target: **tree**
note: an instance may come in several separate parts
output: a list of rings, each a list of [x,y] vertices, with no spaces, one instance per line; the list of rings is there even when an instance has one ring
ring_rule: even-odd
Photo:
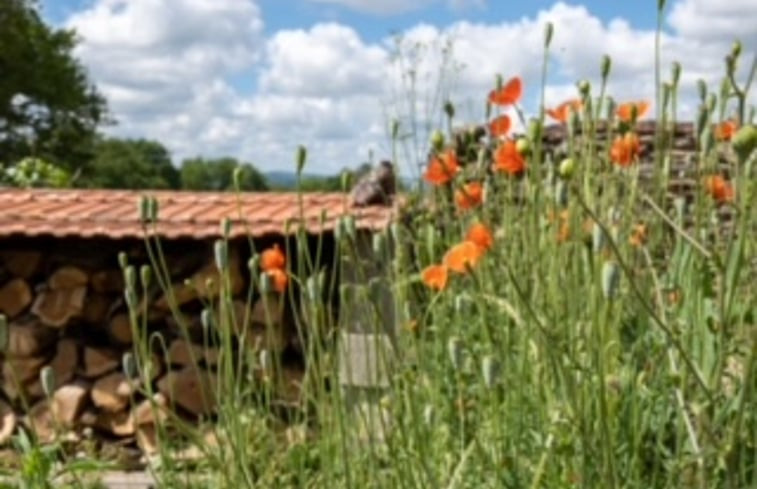
[[[240,191],[261,191],[268,190],[268,185],[264,176],[252,165],[248,163],[241,163],[234,158],[228,157],[213,159],[207,159],[200,157],[183,160],[181,167],[181,188],[191,190],[209,190],[220,191],[235,190],[234,176],[235,170],[239,167],[238,181]]]
[[[136,140],[109,138],[99,140],[95,146],[93,158],[76,183],[77,186],[101,188],[122,189],[178,189],[180,184],[180,178],[178,170],[173,166],[169,151],[159,142],[140,139]]]
[[[90,157],[98,126],[106,118],[106,102],[89,81],[84,68],[71,54],[76,42],[74,31],[49,27],[41,20],[36,0],[1,0],[0,5],[0,158],[7,164],[13,164],[28,156],[35,156],[72,172],[80,168]]]

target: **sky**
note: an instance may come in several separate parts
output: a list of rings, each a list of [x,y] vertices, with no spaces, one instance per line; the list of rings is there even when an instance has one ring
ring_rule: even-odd
[[[428,131],[442,124],[440,105],[449,99],[456,107],[456,123],[462,125],[483,121],[486,96],[500,74],[505,80],[519,75],[526,85],[522,105],[527,114],[539,108],[544,25],[549,21],[555,26],[544,93],[547,107],[577,95],[576,82],[585,78],[598,90],[601,58],[606,54],[613,58],[608,90],[615,100],[654,99],[654,48],[658,0],[511,1],[499,0],[41,0],[44,19],[57,26],[76,29],[80,40],[75,52],[106,99],[116,124],[102,129],[111,136],[156,139],[170,150],[176,163],[189,156],[234,156],[265,171],[293,171],[296,146],[307,146],[309,173],[332,174],[364,162],[395,158],[403,173],[412,175],[422,163]],[[667,0],[663,16],[662,49],[662,77],[667,80],[673,60],[682,63],[680,118],[692,118],[697,105],[696,82],[700,77],[716,90],[724,74],[723,59],[737,38],[744,44],[744,66],[756,54],[757,38],[757,0]],[[393,148],[389,129],[393,120],[399,121],[402,143]]]

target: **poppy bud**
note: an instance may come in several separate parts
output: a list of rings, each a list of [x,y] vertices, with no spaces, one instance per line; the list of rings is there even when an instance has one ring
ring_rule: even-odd
[[[260,257],[261,256],[257,253],[250,257],[250,258],[247,263],[247,266],[250,273],[250,275],[257,275],[259,267]]]
[[[680,63],[676,61],[677,62],[673,62],[672,67],[672,82],[673,86],[677,86],[679,82],[682,68]]]
[[[259,354],[259,362],[260,366],[264,373],[268,373],[271,368],[271,355],[268,349],[262,349]]]
[[[397,119],[393,119],[391,123],[391,131],[392,139],[395,140],[397,139],[399,132],[400,123]]]
[[[216,240],[214,243],[214,256],[216,265],[219,271],[225,270],[228,266],[228,243],[223,240]]]
[[[455,110],[454,106],[451,101],[447,100],[444,105],[444,110],[446,114],[449,119],[453,119],[455,114]]]
[[[603,296],[607,299],[612,299],[616,297],[620,279],[620,272],[619,265],[613,261],[607,261],[603,263],[601,281]]]
[[[673,88],[673,86],[669,83],[663,83],[662,86],[663,90],[662,91],[662,108],[663,112],[666,110],[669,103]]]
[[[423,420],[426,425],[432,425],[434,421],[435,416],[434,415],[434,409],[432,405],[427,405],[424,407],[423,414]]]
[[[496,384],[499,379],[500,369],[500,365],[497,359],[490,355],[486,355],[482,361],[482,373],[486,387],[490,388]]]
[[[581,80],[578,84],[578,89],[583,98],[585,98],[589,97],[591,89],[591,85],[589,81],[584,79],[585,80]]]
[[[150,222],[155,222],[158,220],[159,208],[159,203],[155,197],[150,197],[148,200],[148,217]]]
[[[574,175],[575,171],[575,161],[571,158],[566,158],[561,161],[558,172],[561,178],[566,179],[570,179]]]
[[[742,49],[742,45],[740,41],[736,40],[732,45],[732,49],[731,53],[734,58],[738,58],[740,56]]]
[[[697,79],[697,87],[699,96],[701,101],[704,102],[706,98],[707,94],[707,86],[705,80],[701,79]]]
[[[703,137],[703,133],[708,127],[709,120],[710,114],[705,105],[701,104],[699,107],[697,121],[697,134],[700,139]]]
[[[270,276],[267,272],[260,273],[260,290],[261,294],[265,295],[271,292],[272,288],[272,280]]]
[[[221,232],[225,239],[229,237],[232,226],[232,220],[227,217],[228,218],[224,218],[221,224]]]
[[[448,352],[450,360],[452,365],[455,370],[459,370],[462,365],[463,348],[462,341],[458,337],[452,336],[448,341]]]
[[[611,59],[609,55],[603,55],[601,63],[601,75],[603,79],[606,79],[609,75],[611,68],[612,62],[611,64]]]
[[[545,26],[544,37],[544,43],[545,47],[549,47],[550,46],[553,35],[553,29],[554,31],[553,25],[551,22],[547,22]]]
[[[128,265],[128,255],[123,251],[118,253],[118,261],[119,265],[122,270],[126,268]]]
[[[732,138],[731,143],[732,147],[739,157],[741,162],[745,162],[751,155],[757,146],[757,126],[750,124],[742,127],[736,132]]]
[[[150,266],[145,264],[140,267],[140,279],[142,286],[144,290],[148,289],[151,283],[152,275],[152,270]]]
[[[200,315],[200,319],[201,325],[203,329],[206,333],[209,331],[212,326],[213,322],[213,316],[211,311],[207,308],[203,308]]]
[[[305,165],[307,157],[307,150],[304,145],[299,145],[297,149],[296,156],[296,164],[297,174],[300,176]]]
[[[127,351],[123,354],[122,359],[122,368],[123,372],[127,379],[133,379],[137,374],[136,362],[134,357],[132,353]]]
[[[554,196],[556,204],[562,207],[566,206],[568,203],[568,186],[564,180],[558,180],[555,186],[555,192]]]
[[[8,341],[8,328],[7,319],[4,314],[0,314],[0,353],[4,353],[7,347]]]
[[[605,234],[602,228],[598,223],[594,222],[592,228],[592,247],[593,251],[597,253],[601,251],[604,246],[605,240]]]
[[[137,307],[138,303],[137,295],[133,289],[126,289],[124,292],[124,298],[128,309],[132,310]]]
[[[709,93],[707,99],[707,107],[709,112],[712,113],[715,109],[717,101],[716,95],[713,93]]]
[[[51,398],[55,389],[55,373],[53,369],[50,365],[46,365],[40,372],[40,379],[42,390],[47,398]]]
[[[234,169],[233,174],[233,184],[235,189],[239,189],[242,175],[242,167],[237,165]]]
[[[516,150],[520,155],[527,156],[529,153],[530,155],[531,147],[530,141],[526,138],[521,137],[517,139],[516,144]]]
[[[150,211],[149,197],[143,195],[140,199],[138,206],[138,210],[141,222],[145,223],[149,221]]]
[[[132,290],[136,290],[136,271],[134,266],[128,266],[124,271],[124,277],[126,288]]]
[[[435,130],[432,134],[431,139],[431,145],[435,152],[440,152],[443,150],[445,142],[445,138],[443,133],[439,130]]]

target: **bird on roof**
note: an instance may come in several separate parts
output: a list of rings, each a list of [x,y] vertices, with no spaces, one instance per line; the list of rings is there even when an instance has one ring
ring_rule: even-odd
[[[351,197],[353,205],[357,206],[382,205],[390,205],[393,197],[396,192],[396,179],[393,166],[390,161],[384,160],[379,163],[374,169],[359,179],[351,191]]]

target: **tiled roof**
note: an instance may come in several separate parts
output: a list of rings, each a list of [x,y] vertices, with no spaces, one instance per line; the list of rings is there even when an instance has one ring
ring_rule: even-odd
[[[29,190],[0,188],[0,237],[15,236],[31,236],[127,238],[140,238],[146,235],[138,213],[142,196],[149,195],[157,199],[159,206],[158,223],[150,231],[166,238],[212,238],[221,236],[221,223],[226,217],[232,220],[231,237],[247,235],[285,234],[287,222],[298,223],[301,214],[297,193],[228,193],[169,191],[70,190],[33,189]],[[302,216],[308,231],[315,233],[332,230],[342,215],[354,215],[357,228],[375,230],[388,227],[397,207],[373,206],[356,208],[350,205],[348,195],[341,193],[304,193],[302,197]],[[321,225],[322,212],[326,217]],[[297,228],[290,227],[290,233]]]

